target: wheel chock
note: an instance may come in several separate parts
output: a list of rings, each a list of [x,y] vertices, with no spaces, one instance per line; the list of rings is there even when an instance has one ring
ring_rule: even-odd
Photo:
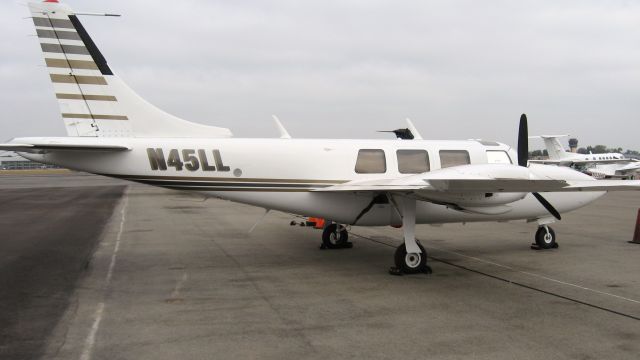
[[[404,274],[400,268],[394,266],[389,268],[389,273],[390,275],[399,276],[403,276]]]
[[[343,244],[341,244],[337,247],[333,248],[333,250],[338,249],[344,249],[353,248],[353,243],[351,242],[347,242]],[[322,242],[319,248],[322,250],[330,249],[323,243]]]
[[[544,249],[539,247],[536,243],[532,243],[530,247],[532,249],[530,250],[535,250],[537,251],[542,250],[546,250]],[[556,249],[559,248],[559,245],[556,241],[552,247],[552,249]]]

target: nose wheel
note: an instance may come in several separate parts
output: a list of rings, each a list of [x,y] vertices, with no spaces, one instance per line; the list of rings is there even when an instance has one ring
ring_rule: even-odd
[[[535,244],[531,246],[533,249],[538,250],[546,249],[559,248],[556,239],[556,235],[553,229],[550,226],[544,225],[539,227],[535,235]]]

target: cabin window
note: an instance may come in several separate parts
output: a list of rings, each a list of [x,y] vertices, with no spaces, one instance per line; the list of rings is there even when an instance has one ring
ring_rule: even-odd
[[[512,164],[512,162],[510,158],[507,153],[508,152],[503,151],[489,150],[485,153],[487,153],[488,163],[491,164]]]
[[[356,164],[355,168],[355,172],[360,174],[379,173],[386,173],[386,160],[384,151],[380,149],[362,149],[359,150]]]
[[[468,151],[462,150],[441,150],[439,153],[440,156],[441,168],[445,168],[454,166],[470,164],[470,157]]]
[[[427,172],[430,170],[430,166],[428,154],[426,150],[397,150],[398,171],[403,174],[417,174]]]

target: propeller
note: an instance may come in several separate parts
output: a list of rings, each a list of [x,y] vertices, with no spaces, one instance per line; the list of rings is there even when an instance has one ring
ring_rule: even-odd
[[[379,132],[383,132],[394,133],[398,139],[409,140],[413,140],[414,136],[410,129],[406,128],[402,129],[391,130],[381,131],[377,131]]]
[[[527,118],[526,114],[522,114],[520,118],[518,138],[518,149],[517,147],[518,155],[518,162],[519,166],[526,167],[528,166],[528,127]]]
[[[520,118],[518,138],[518,146],[517,150],[518,156],[518,165],[524,167],[528,167],[528,127],[526,114],[522,114]],[[557,219],[561,221],[561,216],[559,212],[541,195],[537,192],[532,192],[533,195],[547,211]]]

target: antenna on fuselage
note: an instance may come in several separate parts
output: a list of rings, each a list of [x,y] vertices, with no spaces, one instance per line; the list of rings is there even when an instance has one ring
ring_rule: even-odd
[[[413,134],[409,128],[403,128],[405,129],[388,130],[382,131],[378,131],[376,132],[394,133],[398,139],[407,140],[412,140],[415,138]]]
[[[277,116],[276,115],[272,115],[272,119],[273,119],[276,126],[280,134],[280,138],[285,139],[291,139],[291,137],[287,130],[284,127]]]
[[[423,140],[423,138],[409,118],[406,118],[405,120],[407,124],[407,128],[402,129],[379,131],[377,132],[385,132],[394,133],[398,139],[407,140]]]
[[[407,118],[405,119],[408,126],[409,131],[413,134],[415,140],[423,140],[423,138],[416,128],[412,122],[409,118]]]

